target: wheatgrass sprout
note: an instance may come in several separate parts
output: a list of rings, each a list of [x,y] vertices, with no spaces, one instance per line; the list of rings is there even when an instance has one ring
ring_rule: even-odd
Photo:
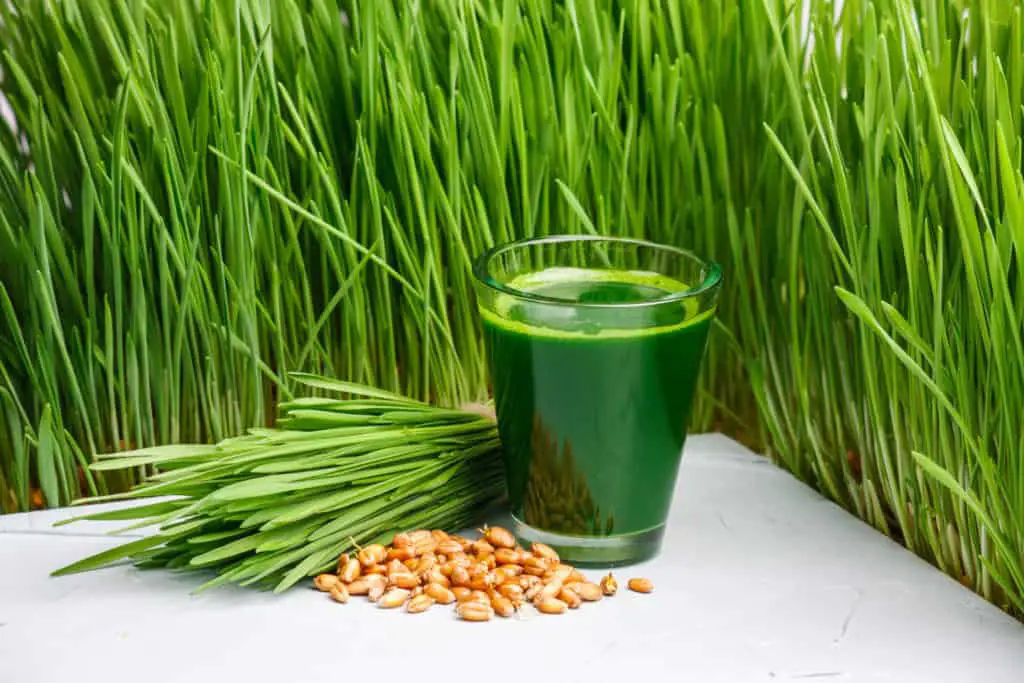
[[[147,448],[100,457],[91,469],[105,471],[155,466],[159,470],[128,492],[81,501],[141,500],[143,505],[75,517],[64,523],[86,520],[132,520],[130,528],[157,527],[152,534],[95,555],[58,570],[57,575],[95,569],[126,559],[141,567],[189,570],[214,575],[199,590],[228,583],[285,589],[336,564],[340,554],[364,545],[390,540],[396,530],[418,528],[463,528],[504,499],[504,484],[495,422],[474,413],[436,407],[362,386],[302,375],[296,379],[349,397],[299,397],[281,404],[282,418],[276,428],[257,428],[214,445],[176,445]]]

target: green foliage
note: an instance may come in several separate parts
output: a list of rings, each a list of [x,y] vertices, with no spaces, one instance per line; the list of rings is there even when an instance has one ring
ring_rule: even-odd
[[[294,370],[335,376],[449,405],[486,396],[487,378],[469,279],[470,260],[487,246],[515,237],[581,231],[638,236],[689,247],[724,264],[727,278],[693,427],[740,433],[802,479],[1000,605],[1024,609],[1024,439],[1017,423],[1024,412],[1024,286],[1020,274],[1024,232],[1022,161],[1024,72],[1022,0],[846,0],[839,8],[824,0],[605,0],[243,1],[63,0],[0,5],[3,87],[21,130],[0,132],[0,491],[5,509],[25,509],[37,481],[48,504],[63,504],[81,493],[122,489],[130,481],[81,468],[96,453],[120,448],[223,439],[271,419],[274,400],[292,398]]]
[[[302,580],[335,567],[341,554],[373,542],[389,543],[396,530],[423,528],[464,528],[505,497],[499,442],[495,421],[474,413],[442,408],[365,387],[300,375],[298,381],[334,392],[333,398],[304,397],[283,403],[278,428],[258,428],[211,446],[165,445],[100,457],[90,469],[105,471],[155,466],[158,471],[127,493],[82,500],[89,503],[142,498],[152,501],[135,507],[85,515],[65,522],[134,520],[128,528],[157,527],[153,534],[83,559],[54,572],[59,575],[100,568],[127,558],[140,567],[199,571],[212,576],[199,590],[225,584],[256,585],[282,592]]]

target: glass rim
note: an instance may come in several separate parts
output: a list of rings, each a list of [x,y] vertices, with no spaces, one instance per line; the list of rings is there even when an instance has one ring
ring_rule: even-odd
[[[593,235],[553,235],[542,237],[521,239],[496,245],[484,251],[477,259],[473,269],[474,276],[480,284],[499,293],[536,303],[576,307],[616,309],[660,306],[696,298],[715,290],[721,283],[723,275],[721,266],[716,262],[699,257],[691,251],[673,246],[641,239]],[[637,302],[601,303],[581,302],[529,292],[512,287],[498,281],[490,273],[490,264],[494,258],[503,253],[525,247],[570,242],[600,242],[649,248],[693,260],[704,268],[705,274],[700,284],[684,291],[671,293],[661,298]]]

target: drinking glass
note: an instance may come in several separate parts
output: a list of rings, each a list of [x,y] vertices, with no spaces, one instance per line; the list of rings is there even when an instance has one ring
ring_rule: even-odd
[[[632,564],[658,554],[676,483],[692,403],[722,280],[722,268],[683,249],[639,240],[590,236],[555,236],[503,244],[488,251],[474,264],[475,288],[485,337],[515,534],[527,540],[548,543],[567,561],[584,566]]]

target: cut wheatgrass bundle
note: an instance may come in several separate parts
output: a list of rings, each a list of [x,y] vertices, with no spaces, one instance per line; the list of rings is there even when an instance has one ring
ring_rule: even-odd
[[[143,499],[142,505],[84,515],[60,522],[129,520],[133,523],[113,534],[152,527],[151,534],[78,561],[54,572],[56,576],[101,568],[128,560],[139,567],[205,572],[211,577],[196,590],[228,584],[257,587],[281,592],[334,566],[342,553],[391,539],[396,529],[427,528],[457,529],[469,526],[505,497],[497,431],[494,420],[480,411],[442,408],[362,385],[298,373],[294,379],[309,387],[340,395],[336,398],[317,396],[300,397],[279,405],[280,416],[274,428],[252,428],[244,435],[212,445],[168,445],[99,456],[90,468],[103,471],[142,468],[150,473],[129,492],[83,499],[78,504]]]

